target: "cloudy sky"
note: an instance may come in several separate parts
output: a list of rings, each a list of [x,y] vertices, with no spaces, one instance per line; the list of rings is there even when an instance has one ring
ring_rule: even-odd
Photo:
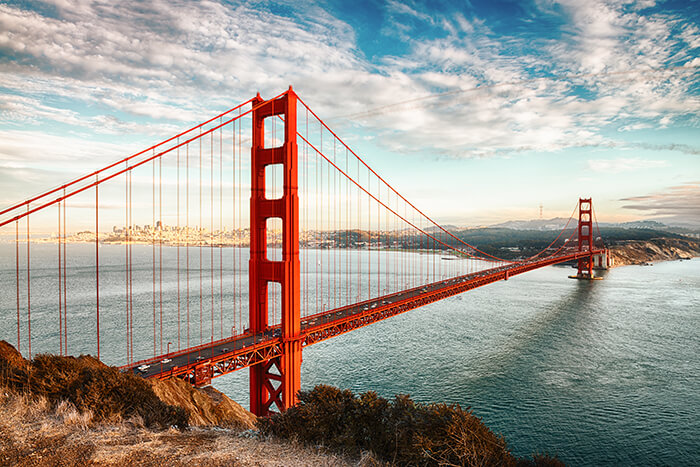
[[[545,217],[568,216],[578,196],[592,196],[601,221],[622,221],[645,218],[700,224],[700,9],[695,1],[616,0],[358,1],[224,2],[219,1],[0,1],[0,205],[4,206],[144,148],[255,95],[274,96],[292,84],[299,95],[406,197],[443,223],[473,225],[537,217],[542,203]]]

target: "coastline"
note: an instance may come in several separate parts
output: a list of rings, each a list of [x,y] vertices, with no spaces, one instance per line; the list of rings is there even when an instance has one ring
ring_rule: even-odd
[[[613,260],[613,267],[618,267],[630,265],[650,265],[654,262],[681,260],[687,260],[696,257],[700,257],[700,242],[695,240],[683,238],[655,238],[650,240],[638,241],[628,241],[620,242],[610,247],[611,256]]]

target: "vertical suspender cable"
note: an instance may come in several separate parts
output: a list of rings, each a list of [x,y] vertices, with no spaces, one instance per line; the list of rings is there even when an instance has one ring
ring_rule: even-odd
[[[187,348],[190,348],[190,283],[189,260],[189,241],[190,237],[189,218],[189,180],[190,176],[189,163],[189,142],[186,146],[186,204],[185,202],[186,220],[185,234],[186,244],[186,304],[187,326]]]
[[[306,247],[305,248],[305,265],[303,278],[304,278],[303,288],[304,292],[303,302],[304,306],[304,316],[308,315],[309,283],[309,258],[310,254],[309,239],[309,233],[310,229],[309,222],[309,167],[308,144],[305,144],[303,153],[304,155],[304,175],[304,216],[305,220],[304,227],[306,233],[305,238]],[[305,112],[305,137],[308,138],[308,108]]]
[[[162,253],[163,240],[162,236],[163,228],[162,205],[162,156],[158,158],[159,170],[159,199],[158,203],[159,209],[159,227],[158,231],[159,239],[159,303],[160,325],[160,354],[163,355],[163,257]]]
[[[99,194],[98,175],[96,175],[95,194],[95,263],[96,285],[96,324],[97,346],[97,359],[100,360],[100,285],[99,276],[100,272],[99,261]]]
[[[238,154],[238,184],[237,184],[239,192],[238,200],[239,206],[239,232],[243,233],[242,202],[242,145],[242,122],[240,118],[238,120],[238,143],[239,147]],[[243,258],[242,260],[243,249],[241,244],[238,249],[239,259],[238,266],[240,270],[238,274],[239,282],[239,326],[244,329],[242,312],[243,304]],[[239,108],[239,118],[241,113]]]
[[[199,263],[199,299],[200,307],[199,305],[200,312],[199,316],[200,338],[199,344],[203,344],[203,262],[202,239],[202,224],[203,226],[202,217],[202,147],[201,126],[200,128],[199,147],[199,218],[198,229]]]
[[[19,265],[19,221],[15,221],[16,229],[16,270],[16,299],[17,321],[17,350],[21,353],[20,342],[21,344],[20,337],[20,288]]]
[[[128,183],[129,173],[127,172],[125,176],[125,201],[124,205],[125,213],[125,258],[125,301],[126,323],[126,347],[127,363],[131,362],[129,347],[129,291],[129,270],[128,266],[129,234],[128,203]],[[128,168],[128,161],[125,166]]]
[[[334,238],[333,245],[333,287],[332,291],[333,295],[333,308],[337,308],[337,274],[338,272],[336,262],[338,248],[337,239],[338,228],[337,223],[338,210],[336,205],[337,197],[337,171],[333,169],[333,189],[332,193],[333,201],[333,222],[332,229]],[[336,140],[334,137],[333,142],[333,162],[336,163]],[[329,166],[329,171],[331,170]]]
[[[233,246],[231,248],[231,258],[233,262],[232,267],[232,274],[231,278],[233,282],[233,325],[231,328],[231,335],[236,334],[236,295],[238,292],[236,289],[236,219],[236,122],[233,122],[231,129],[231,241]]]
[[[381,205],[377,202],[377,296],[381,295],[381,242]],[[378,189],[377,194],[377,200],[381,195],[381,187],[379,178],[377,178]]]
[[[357,195],[357,218],[358,240],[361,240],[362,230],[361,214],[362,208],[362,194],[359,187],[360,173],[359,159],[355,159],[357,160],[357,175],[358,186],[356,187]],[[357,294],[356,299],[359,303],[360,300],[361,288],[362,258],[362,251],[358,246],[356,253],[358,261],[357,270]]]
[[[210,132],[210,137],[210,214],[210,243],[209,247],[210,251],[210,277],[211,327],[210,338],[213,343],[214,331],[214,253],[213,247],[214,223],[214,183],[213,179],[214,159],[214,132]]]
[[[176,171],[176,231],[177,243],[176,247],[177,265],[177,334],[178,339],[177,344],[178,352],[181,348],[181,316],[180,275],[181,277],[180,262],[181,236],[180,221],[180,152],[179,137],[177,140]]]
[[[130,329],[129,333],[130,337],[130,354],[133,362],[134,356],[134,316],[133,309],[134,311],[133,302],[133,247],[132,242],[129,242],[128,249],[129,247],[129,265],[128,269],[129,273],[129,311],[130,317],[129,321]],[[129,229],[131,229],[133,224],[133,219],[132,202],[133,198],[132,185],[132,169],[128,173],[128,188],[129,194],[128,198],[129,224]]]
[[[155,192],[155,159],[151,162],[152,168],[152,175],[151,179],[152,187],[152,222],[151,229],[152,261],[152,303],[153,325],[153,353],[154,359],[157,354],[156,323],[156,236],[156,224],[155,211],[156,207]],[[155,154],[155,150],[153,150],[153,154]]]
[[[368,177],[367,191],[368,189],[367,197],[368,203],[367,224],[368,240],[367,244],[368,258],[368,299],[370,299],[372,295],[371,288],[371,262],[372,258],[371,249],[372,234],[371,227],[371,198],[369,195],[369,191],[371,187],[370,173],[368,169],[367,173]]]
[[[223,269],[223,224],[223,128],[219,128],[219,144],[220,148],[219,153],[219,231],[219,275],[220,295],[219,299],[220,305],[220,337],[223,338]],[[220,124],[222,120],[220,117]]]
[[[354,252],[350,250],[352,244],[353,248],[356,243],[352,232],[351,225],[353,218],[354,220],[353,211],[354,203],[351,197],[351,191],[352,191],[350,182],[346,180],[346,215],[345,220],[346,224],[345,228],[347,233],[346,240],[346,259],[347,263],[346,268],[346,277],[345,279],[347,283],[346,296],[346,304],[350,304],[353,303],[352,296],[354,283],[352,279],[352,275],[353,265],[355,258]],[[346,149],[346,169],[350,174],[350,159],[349,154]]]
[[[63,245],[63,310],[64,313],[63,324],[64,339],[63,337],[64,352],[67,356],[68,351],[67,326],[68,328],[67,315],[67,310],[68,306],[67,297],[67,284],[68,280],[67,275],[67,251],[66,247],[67,231],[66,213],[67,201],[65,197],[66,192],[64,187],[63,194],[64,199],[63,204],[63,233],[62,237]]]
[[[57,239],[58,251],[58,293],[59,315],[59,355],[63,355],[63,319],[62,312],[63,314],[62,303],[62,277],[61,238],[61,203],[60,200],[57,204],[58,212],[58,235]]]
[[[26,217],[26,235],[27,247],[26,251],[27,261],[27,306],[28,338],[28,349],[29,359],[33,358],[32,357],[31,342],[31,308],[30,265],[30,233],[29,214]],[[27,211],[29,211],[29,204],[27,204]]]

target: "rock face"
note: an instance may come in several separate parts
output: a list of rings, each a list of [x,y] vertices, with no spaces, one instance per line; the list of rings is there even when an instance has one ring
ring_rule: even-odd
[[[621,243],[610,248],[615,267],[616,266],[639,264],[645,264],[649,262],[684,259],[700,256],[700,242],[688,239],[664,238],[658,238],[645,241],[632,241]]]
[[[153,390],[160,400],[168,404],[181,407],[187,412],[189,424],[195,426],[220,426],[241,429],[254,429],[257,417],[219,391],[210,386],[201,389],[195,388],[188,383],[178,378],[173,378],[168,380],[148,380]]]

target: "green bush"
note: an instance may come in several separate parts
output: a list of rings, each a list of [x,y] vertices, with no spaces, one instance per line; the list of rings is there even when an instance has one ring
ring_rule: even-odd
[[[531,459],[517,459],[509,451],[503,437],[493,433],[468,409],[463,409],[458,405],[416,403],[407,395],[397,395],[392,401],[379,397],[373,391],[356,396],[350,391],[319,384],[311,391],[300,391],[299,403],[282,414],[259,419],[258,425],[263,434],[296,439],[308,444],[322,444],[333,450],[356,455],[369,450],[380,460],[399,465],[563,465],[557,459],[546,456],[536,456]]]

